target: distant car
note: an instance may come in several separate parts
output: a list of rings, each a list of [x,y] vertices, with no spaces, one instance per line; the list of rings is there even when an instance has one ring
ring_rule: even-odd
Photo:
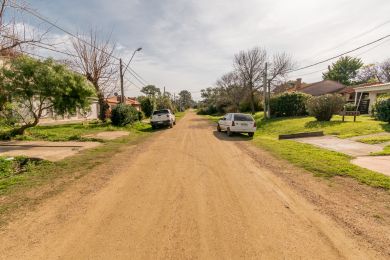
[[[176,123],[175,115],[168,109],[162,109],[153,112],[150,122],[152,126],[153,130],[154,129],[160,126],[169,126],[171,129]]]
[[[227,135],[230,136],[234,133],[247,133],[249,137],[253,137],[254,133],[256,130],[256,123],[252,116],[248,114],[236,113],[228,113],[222,118],[218,121],[217,130],[219,131],[217,132],[226,131]]]

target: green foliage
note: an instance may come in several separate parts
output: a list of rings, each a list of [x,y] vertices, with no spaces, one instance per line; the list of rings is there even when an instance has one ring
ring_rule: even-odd
[[[356,111],[357,107],[354,103],[346,103],[344,106],[344,110],[347,111]]]
[[[35,165],[39,164],[42,160],[38,159],[32,159],[20,156],[12,158],[0,157],[0,180],[8,178],[14,175],[20,174],[22,172],[26,171],[31,165]]]
[[[376,102],[375,107],[375,117],[379,120],[390,123],[390,98],[386,98],[384,99],[380,99]]]
[[[162,109],[171,109],[169,110],[174,111],[174,108],[171,99],[167,96],[159,96],[156,101],[156,108],[157,110]]]
[[[360,58],[355,58],[347,56],[343,57],[342,57],[337,61],[330,66],[327,72],[323,73],[323,79],[326,80],[333,80],[341,83],[348,86],[354,84],[354,80],[356,77],[360,68],[364,65]]]
[[[114,126],[124,126],[133,124],[134,122],[138,120],[138,112],[135,108],[130,105],[123,104],[119,104],[113,108],[111,114],[111,121]]]
[[[180,91],[178,95],[179,95],[179,103],[181,108],[183,109],[187,109],[191,107],[194,102],[193,102],[191,93],[187,90],[183,90],[181,91]]]
[[[145,113],[142,111],[138,111],[138,120],[141,121],[145,118]]]
[[[153,85],[148,85],[144,87],[141,90],[141,92],[148,96],[150,98],[154,98],[161,95],[161,90]]]
[[[326,94],[321,96],[315,97],[311,97],[308,99],[306,104],[307,106],[308,111],[310,115],[315,117],[318,121],[330,121],[333,115],[341,111],[345,102],[342,96],[338,95],[336,95]]]
[[[141,109],[144,113],[146,117],[150,117],[152,114],[154,110],[154,103],[152,98],[146,97],[139,97],[138,99],[141,105]]]
[[[270,101],[270,107],[271,115],[278,117],[283,117],[300,116],[307,115],[306,106],[306,102],[310,96],[306,94],[297,92],[288,93],[290,92],[286,92],[272,97]]]
[[[25,128],[35,126],[39,121],[45,109],[51,109],[56,113],[60,115],[67,113],[75,113],[78,108],[83,109],[87,108],[90,103],[89,98],[95,94],[94,90],[88,83],[84,77],[67,69],[64,65],[57,64],[51,59],[41,61],[26,56],[22,56],[12,60],[7,66],[3,66],[0,70],[0,80],[1,92],[10,97],[7,103],[13,102],[9,106],[13,113],[11,114],[19,116],[18,121],[22,121],[25,124],[16,133],[23,133]]]

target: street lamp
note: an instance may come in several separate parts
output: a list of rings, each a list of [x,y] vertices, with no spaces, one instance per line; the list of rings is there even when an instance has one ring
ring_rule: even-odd
[[[126,66],[124,70],[123,71],[123,66],[122,59],[120,59],[120,72],[121,90],[121,103],[125,103],[124,90],[124,82],[123,84],[124,78],[124,74],[127,70],[130,64],[136,53],[137,52],[141,51],[143,49],[140,47],[135,50],[134,51],[131,58]]]
[[[128,63],[124,71],[125,73],[128,68],[130,64],[136,53],[137,52],[141,51],[142,49],[142,47],[140,47],[135,50],[134,51],[131,58]]]

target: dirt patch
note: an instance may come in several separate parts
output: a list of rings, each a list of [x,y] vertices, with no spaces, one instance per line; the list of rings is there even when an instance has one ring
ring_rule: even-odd
[[[121,137],[128,136],[129,134],[129,132],[123,131],[106,131],[97,133],[93,134],[85,135],[82,137],[89,138],[94,138],[104,140],[113,140]]]
[[[24,156],[29,157],[38,158],[51,161],[58,161],[70,156],[74,155],[80,151],[87,149],[93,148],[102,145],[98,142],[59,142],[37,141],[10,141],[8,142],[0,142],[0,156]]]

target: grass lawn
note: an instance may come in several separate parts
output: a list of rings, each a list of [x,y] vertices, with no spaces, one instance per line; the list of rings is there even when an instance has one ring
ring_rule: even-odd
[[[388,142],[390,142],[390,136],[375,136],[373,137],[368,137],[357,140],[357,141],[368,144],[378,144]]]
[[[320,176],[330,178],[333,176],[348,176],[354,178],[360,182],[376,187],[390,189],[390,177],[353,165],[350,161],[352,157],[339,153],[320,148],[307,144],[300,143],[289,140],[278,140],[278,135],[283,134],[290,134],[299,132],[316,131],[323,131],[328,135],[336,135],[341,138],[345,138],[382,132],[386,131],[390,133],[390,125],[383,122],[376,121],[367,116],[359,116],[357,122],[350,121],[346,122],[342,122],[340,116],[335,116],[331,122],[318,122],[312,117],[280,118],[276,119],[264,120],[262,113],[258,113],[254,116],[257,122],[258,129],[253,139],[254,144],[270,152],[276,156],[285,159],[294,164],[311,172],[316,176]],[[216,122],[221,116],[206,116],[210,119]]]

